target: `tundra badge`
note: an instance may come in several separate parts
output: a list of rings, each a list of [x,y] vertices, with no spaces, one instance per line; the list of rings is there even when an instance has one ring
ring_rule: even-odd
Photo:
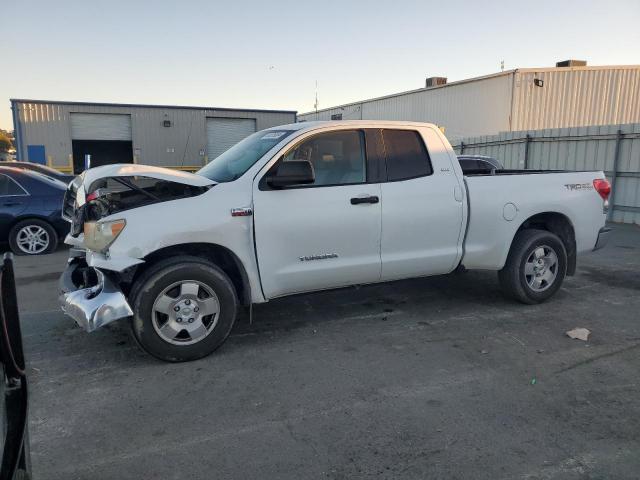
[[[334,258],[338,258],[338,254],[334,253],[331,253],[327,254],[323,254],[315,255],[303,256],[299,257],[300,261],[305,261],[320,260]]]

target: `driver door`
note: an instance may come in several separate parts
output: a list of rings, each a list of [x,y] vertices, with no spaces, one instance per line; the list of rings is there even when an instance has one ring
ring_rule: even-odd
[[[254,222],[257,257],[264,294],[268,299],[289,294],[379,281],[381,276],[380,240],[381,236],[381,187],[377,176],[379,161],[375,149],[368,149],[366,131],[360,129],[334,131],[312,135],[297,143],[267,172],[254,180]],[[289,160],[306,160],[311,162],[315,175],[315,183],[274,189],[269,186],[266,178],[276,170],[279,164]]]

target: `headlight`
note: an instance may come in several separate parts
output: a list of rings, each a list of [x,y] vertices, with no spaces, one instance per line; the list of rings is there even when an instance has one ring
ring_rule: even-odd
[[[84,223],[84,245],[90,250],[104,253],[116,239],[125,227],[126,222],[123,218],[119,220],[101,222],[88,222]]]

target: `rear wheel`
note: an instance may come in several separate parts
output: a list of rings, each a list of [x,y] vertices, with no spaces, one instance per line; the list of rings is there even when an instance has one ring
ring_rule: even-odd
[[[9,241],[11,249],[16,255],[36,255],[49,253],[55,250],[58,242],[58,238],[55,230],[50,224],[45,221],[37,219],[26,219],[14,225],[9,234]]]
[[[543,230],[529,229],[517,233],[512,244],[505,266],[498,274],[501,287],[506,295],[523,303],[534,304],[543,302],[555,294],[560,287],[566,274],[567,264],[567,254],[564,245],[558,236],[550,232]]]
[[[134,336],[143,349],[157,358],[167,361],[176,362],[194,360],[210,354],[225,341],[231,330],[235,321],[237,308],[237,296],[233,285],[225,273],[214,265],[194,257],[176,257],[167,261],[156,264],[144,273],[135,283],[130,296],[134,313],[132,328]]]

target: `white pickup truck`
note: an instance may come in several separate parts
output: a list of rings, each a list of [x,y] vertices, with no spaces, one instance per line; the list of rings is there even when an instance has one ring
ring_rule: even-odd
[[[224,342],[233,327],[238,308],[288,295],[355,285],[450,273],[457,269],[496,270],[506,296],[530,304],[545,301],[559,289],[565,276],[576,272],[576,254],[603,247],[609,232],[605,222],[610,186],[602,172],[536,171],[499,170],[463,173],[452,148],[437,126],[420,123],[376,121],[302,122],[259,131],[243,140],[194,174],[141,165],[111,165],[88,170],[71,182],[65,197],[64,213],[73,225],[66,242],[72,245],[68,267],[61,277],[61,308],[88,332],[119,319],[129,319],[135,338],[148,353],[167,361],[187,361],[208,355]]]

